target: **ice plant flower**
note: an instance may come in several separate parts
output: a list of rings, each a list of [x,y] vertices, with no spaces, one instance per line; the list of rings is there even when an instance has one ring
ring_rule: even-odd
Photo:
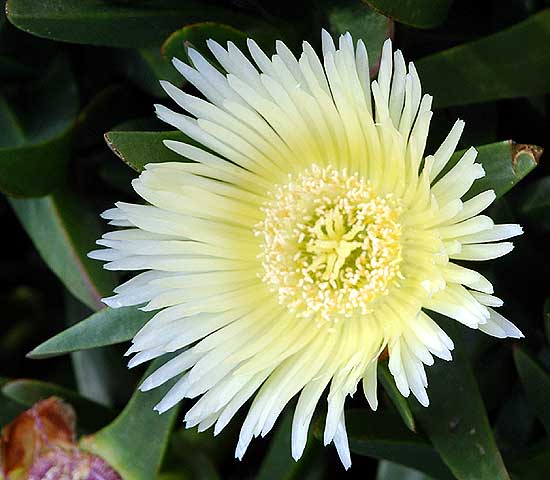
[[[97,243],[107,248],[91,252],[90,257],[106,261],[107,270],[147,270],[118,287],[105,303],[113,308],[134,305],[157,312],[132,341],[130,367],[173,351],[178,354],[146,379],[140,389],[148,391],[174,378],[178,380],[155,408],[162,413],[185,398],[199,398],[185,416],[186,425],[220,432],[246,401],[254,397],[239,436],[236,454],[241,459],[253,437],[268,434],[286,404],[298,394],[292,425],[292,455],[297,459],[302,455],[314,409],[327,388],[328,407],[324,433],[325,445],[333,441],[346,469],[351,463],[344,417],[344,399],[357,391],[359,381],[371,409],[377,409],[377,360],[387,348],[390,369],[400,392],[428,405],[425,365],[433,365],[434,356],[450,361],[453,342],[428,314],[431,310],[498,338],[523,336],[519,330],[492,308],[502,305],[489,281],[477,272],[454,261],[484,261],[510,253],[513,244],[501,241],[522,233],[519,225],[497,225],[482,213],[496,197],[490,190],[462,201],[475,180],[485,175],[471,147],[452,168],[448,165],[465,124],[458,120],[435,154],[423,156],[431,117],[431,96],[421,94],[420,80],[412,63],[407,66],[400,51],[393,53],[390,39],[384,45],[377,80],[370,82],[368,57],[364,43],[343,34],[336,45],[330,35],[323,31],[321,60],[306,41],[298,60],[282,42],[276,42],[276,54],[269,59],[253,40],[248,40],[249,58],[230,41],[225,49],[213,40],[207,43],[226,75],[191,48],[189,65],[174,58],[174,66],[206,99],[187,94],[166,81],[161,83],[167,93],[187,114],[156,106],[158,117],[183,132],[195,142],[164,141],[166,147],[181,155],[182,163],[150,163],[132,185],[148,205],[119,203],[102,216],[121,229],[108,233]]]

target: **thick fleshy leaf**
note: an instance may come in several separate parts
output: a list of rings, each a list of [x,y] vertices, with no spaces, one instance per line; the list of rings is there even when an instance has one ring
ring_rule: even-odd
[[[366,46],[369,53],[369,60],[371,77],[377,73],[381,56],[382,46],[385,40],[389,37],[393,37],[394,26],[392,20],[382,15],[371,9],[360,0],[346,0],[337,2],[329,2],[327,14],[328,23],[331,33],[336,34],[343,34],[347,32],[351,33],[354,39],[362,39]]]
[[[44,261],[59,278],[73,295],[95,311],[103,307],[100,298],[111,292],[115,285],[115,277],[111,272],[105,271],[99,263],[88,258],[85,254],[94,248],[94,242],[101,232],[98,219],[94,213],[87,210],[82,201],[67,191],[59,191],[50,196],[33,199],[10,199],[11,205]]]
[[[7,16],[11,23],[22,30],[41,37],[75,43],[134,48],[140,48],[160,45],[169,34],[184,25],[206,20],[225,21],[236,24],[251,23],[250,18],[231,9],[206,4],[196,0],[158,0],[152,5],[148,2],[106,2],[99,0],[42,0],[38,2],[34,0],[8,0],[6,7]]]
[[[441,460],[425,436],[421,434],[414,434],[404,426],[401,418],[392,412],[386,411],[373,412],[367,409],[354,409],[346,411],[346,423],[351,451],[359,455],[363,455],[390,461],[419,470],[439,480],[454,480],[453,475]],[[324,418],[318,418],[313,429],[315,437],[323,440]]]
[[[542,153],[542,148],[534,145],[518,144],[510,140],[475,147],[478,153],[476,161],[482,165],[485,172],[485,176],[475,181],[473,185],[464,198],[471,198],[479,193],[490,189],[494,190],[497,198],[502,196],[536,167]],[[459,151],[454,154],[445,169],[440,175],[444,175],[458,161],[465,151]]]
[[[42,78],[21,90],[23,101],[32,106],[30,110],[25,108],[18,116],[12,106],[2,99],[0,103],[0,175],[0,191],[15,196],[41,196],[50,192],[62,183],[66,176],[66,169],[70,152],[71,131],[75,121],[78,109],[78,94],[75,82],[67,61],[64,57],[58,57]]]
[[[396,408],[406,426],[415,433],[416,429],[415,420],[407,401],[398,390],[392,375],[391,374],[387,365],[387,361],[379,362],[377,370],[379,379],[389,397]]]
[[[540,365],[525,352],[517,347],[514,351],[514,360],[520,377],[529,399],[538,417],[542,422],[547,432],[550,433],[550,411],[548,407],[548,403],[550,399],[550,374],[544,370]]]
[[[427,370],[430,401],[430,407],[422,407],[415,400],[410,400],[416,420],[426,433],[434,447],[458,480],[482,479],[501,480],[508,480],[509,476],[497,447],[479,390],[463,345],[460,340],[459,329],[450,321],[445,321],[444,329],[455,341],[455,348],[452,362],[438,361]]]
[[[419,28],[433,28],[442,24],[447,16],[452,0],[415,0],[414,2],[406,1],[384,0],[363,0],[372,8],[382,14],[391,18],[399,22]]]
[[[152,312],[143,312],[133,307],[127,307],[115,309],[106,307],[71,327],[51,338],[34,349],[27,356],[31,358],[38,359],[62,355],[72,352],[115,344],[130,340],[151,317]]]
[[[60,386],[50,383],[37,380],[31,380],[21,379],[8,382],[2,387],[2,393],[6,396],[24,407],[29,408],[39,401],[54,396],[62,399],[71,405],[76,411],[78,418],[78,424],[84,427],[86,431],[95,431],[114,419],[114,412],[111,410],[93,401],[87,399],[75,392]]]
[[[433,480],[433,477],[430,477],[419,471],[391,462],[383,460],[379,464],[377,472],[376,480]]]
[[[547,49],[540,47],[550,42],[550,9],[546,9],[520,23],[492,35],[422,58],[415,63],[422,81],[423,89],[434,96],[434,106],[441,107],[481,102],[505,98],[520,97],[544,94],[550,91],[550,56]]]
[[[166,449],[171,431],[178,412],[177,406],[160,416],[153,408],[173,384],[173,381],[164,386],[149,392],[136,391],[127,405],[119,416],[110,424],[95,434],[81,438],[80,447],[103,458],[118,471],[124,479],[139,480],[149,480],[156,477]],[[145,374],[146,377],[167,360],[163,359],[152,363]]]
[[[141,132],[119,131],[112,131],[105,134],[105,139],[110,149],[120,158],[137,172],[141,172],[147,163],[170,162],[177,162],[186,161],[183,157],[170,150],[163,145],[163,140],[175,140],[190,143],[195,143],[181,132],[174,131],[166,132]]]

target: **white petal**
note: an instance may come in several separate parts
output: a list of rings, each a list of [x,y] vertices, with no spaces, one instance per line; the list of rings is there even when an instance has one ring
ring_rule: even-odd
[[[457,239],[463,244],[494,242],[503,240],[523,234],[523,230],[521,226],[517,224],[503,224],[499,225],[495,225],[490,229],[462,236]]]
[[[463,260],[482,261],[494,259],[505,255],[513,250],[513,244],[510,242],[500,242],[502,243],[486,244],[467,244],[463,246],[460,252],[449,256],[454,259]]]
[[[373,359],[367,368],[362,382],[364,394],[368,402],[370,407],[373,411],[377,410],[378,405],[377,390],[377,369],[378,359]]]
[[[460,138],[464,129],[465,123],[461,120],[457,120],[446,138],[434,155],[434,160],[430,172],[430,180],[434,180],[443,169],[456,149]]]
[[[515,325],[493,309],[489,308],[490,317],[487,323],[478,327],[482,331],[487,334],[500,338],[504,338],[508,337],[517,339],[524,338],[523,334]]]
[[[340,459],[345,469],[348,470],[351,466],[351,458],[347,433],[345,425],[344,413],[342,412],[341,418],[338,424],[335,435],[333,440],[337,450]]]

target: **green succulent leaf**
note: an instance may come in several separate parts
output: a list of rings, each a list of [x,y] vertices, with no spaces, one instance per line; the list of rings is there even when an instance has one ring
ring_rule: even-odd
[[[148,480],[156,478],[165,452],[173,425],[177,416],[178,408],[176,407],[160,415],[152,409],[175,382],[169,382],[169,384],[149,392],[136,391],[120,415],[111,423],[95,434],[81,438],[80,447],[103,458],[120,473],[124,480]],[[146,377],[166,361],[158,359],[152,363],[145,374]]]
[[[22,88],[19,102],[32,105],[30,117],[26,106],[27,115],[17,113],[16,109],[8,104],[5,99],[0,98],[0,175],[0,191],[14,196],[27,197],[41,196],[50,192],[62,183],[66,177],[66,168],[69,160],[71,133],[78,111],[78,94],[75,82],[67,61],[64,57],[58,57],[44,76],[40,80]]]
[[[390,411],[381,411],[373,412],[367,409],[351,409],[346,412],[346,422],[351,452],[360,455],[368,456],[384,460],[388,460],[423,472],[439,480],[454,480],[453,475],[441,460],[427,438],[421,434],[415,434],[405,427],[401,418]],[[317,439],[323,440],[324,419],[318,418],[314,426],[314,434]]]
[[[550,51],[542,46],[550,43],[550,9],[546,9],[521,22],[497,33],[420,59],[415,63],[422,81],[423,89],[434,96],[434,106],[441,107],[482,102],[499,99],[544,94],[550,91]]]
[[[67,191],[59,191],[47,197],[28,199],[9,199],[17,216],[43,259],[49,267],[59,278],[73,295],[95,311],[103,307],[100,298],[111,292],[115,285],[115,277],[112,272],[105,271],[99,262],[89,259],[86,255],[94,246],[95,239],[99,237],[101,232],[96,215],[86,209],[82,201]]]
[[[397,410],[406,426],[413,432],[416,432],[416,427],[414,417],[406,399],[401,394],[396,387],[394,379],[390,372],[386,361],[382,362],[379,362],[377,371],[378,373],[378,378]]]
[[[183,25],[190,24],[206,20],[227,22],[238,25],[254,23],[251,18],[232,9],[220,7],[198,1],[159,0],[155,2],[140,1],[136,2],[105,2],[101,0],[43,0],[38,2],[34,0],[9,0],[6,5],[7,17],[12,24],[24,31],[37,36],[74,43],[132,48],[158,47],[168,35]]]
[[[8,382],[3,386],[2,391],[5,397],[9,398],[28,409],[39,401],[49,397],[54,396],[61,398],[72,406],[77,414],[78,421],[78,425],[82,426],[88,431],[94,431],[108,423],[114,419],[114,412],[107,407],[85,398],[73,391],[54,384],[37,380],[31,380],[21,379]]]
[[[434,447],[458,480],[482,479],[506,480],[510,478],[505,467],[490,426],[482,399],[470,364],[460,340],[458,328],[450,321],[445,321],[445,329],[455,341],[455,348],[452,362],[438,361],[428,369],[428,378],[430,402],[430,407],[422,407],[415,400],[410,401],[416,419],[429,438]]]
[[[388,0],[364,0],[368,5],[376,11],[399,22],[419,28],[433,28],[442,24],[446,19],[452,0],[406,0],[402,1]]]
[[[72,352],[116,344],[130,340],[148,320],[152,317],[153,313],[149,312],[143,312],[134,307],[126,307],[115,309],[106,307],[39,345],[28,354],[29,358],[38,359],[47,358],[66,354]]]
[[[550,398],[550,374],[543,369],[537,362],[521,349],[517,348],[514,351],[514,359],[520,378],[532,405],[537,415],[542,422],[547,432],[550,434],[550,411],[548,408],[548,402]]]
[[[105,134],[105,139],[110,149],[120,158],[132,168],[138,172],[143,171],[145,165],[149,163],[172,162],[180,162],[185,161],[185,158],[168,149],[163,143],[163,140],[175,140],[188,143],[195,144],[195,142],[179,131],[159,132],[141,132],[119,131],[112,131]]]

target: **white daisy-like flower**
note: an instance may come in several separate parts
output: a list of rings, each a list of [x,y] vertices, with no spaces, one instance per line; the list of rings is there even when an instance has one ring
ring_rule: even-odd
[[[179,353],[145,380],[140,390],[150,390],[175,377],[179,378],[155,409],[162,413],[185,398],[199,398],[185,416],[186,426],[219,433],[248,399],[253,399],[239,436],[236,454],[241,459],[253,437],[268,434],[286,404],[298,394],[292,428],[292,456],[301,457],[314,411],[326,388],[328,404],[323,443],[334,443],[346,469],[351,463],[344,417],[345,398],[355,393],[360,381],[370,408],[377,409],[377,358],[387,348],[390,368],[399,391],[406,397],[411,391],[421,404],[428,405],[425,365],[433,365],[434,356],[450,361],[453,342],[429,316],[431,310],[499,338],[523,336],[519,330],[492,308],[502,305],[489,281],[475,270],[456,264],[454,260],[481,261],[499,257],[511,251],[512,244],[501,240],[523,233],[518,225],[495,225],[489,217],[479,214],[496,199],[492,190],[461,201],[475,180],[485,175],[471,147],[451,169],[444,170],[457,145],[465,123],[457,121],[436,153],[423,157],[431,116],[431,96],[421,94],[420,80],[412,63],[407,66],[399,49],[393,53],[390,39],[384,44],[378,76],[371,84],[367,51],[361,39],[355,45],[349,33],[340,37],[337,48],[328,32],[323,32],[321,61],[307,41],[298,60],[281,41],[276,44],[276,54],[269,59],[252,39],[247,42],[252,61],[231,42],[224,48],[212,40],[207,45],[227,74],[222,73],[195,50],[189,50],[192,67],[174,58],[174,66],[207,100],[193,96],[164,81],[162,87],[188,115],[157,105],[157,116],[205,147],[167,140],[165,146],[185,157],[187,163],[150,163],[132,185],[148,205],[120,203],[102,215],[113,225],[126,228],[105,234],[97,243],[107,248],[91,252],[90,257],[106,261],[107,270],[147,270],[118,287],[105,303],[113,308],[146,304],[142,310],[159,310],[132,340],[130,367],[171,352]]]

